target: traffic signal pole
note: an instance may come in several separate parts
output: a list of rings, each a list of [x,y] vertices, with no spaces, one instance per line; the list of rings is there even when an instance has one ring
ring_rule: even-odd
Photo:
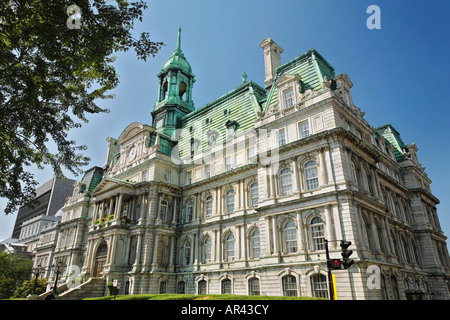
[[[329,264],[328,261],[330,261],[329,251],[328,246],[328,241],[326,238],[325,241],[326,257],[327,261],[328,279],[328,283],[330,300],[334,300],[334,294],[332,278],[331,269]]]

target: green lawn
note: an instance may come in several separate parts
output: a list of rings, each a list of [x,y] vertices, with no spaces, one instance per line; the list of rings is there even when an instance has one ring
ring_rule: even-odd
[[[109,296],[94,298],[87,298],[83,300],[87,300],[152,300],[193,300],[197,299],[201,300],[205,299],[206,300],[329,300],[324,298],[304,297],[295,297],[273,296],[258,296],[236,295],[230,295],[226,294],[222,295],[217,295],[213,294],[209,295],[178,294],[139,294],[137,295],[125,295]]]

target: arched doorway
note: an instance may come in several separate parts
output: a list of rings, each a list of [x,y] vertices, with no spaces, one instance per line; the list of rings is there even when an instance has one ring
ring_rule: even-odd
[[[93,272],[94,277],[102,277],[102,274],[105,263],[106,264],[108,248],[106,243],[103,243],[103,244],[99,246],[95,259],[94,274]]]

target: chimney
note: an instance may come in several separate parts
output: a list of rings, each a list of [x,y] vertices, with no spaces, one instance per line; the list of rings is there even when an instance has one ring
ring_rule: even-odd
[[[270,89],[273,83],[273,78],[275,74],[275,70],[281,65],[281,54],[284,50],[278,45],[270,38],[266,38],[261,42],[260,47],[264,50],[265,70],[265,84],[266,90]]]
[[[105,168],[110,165],[111,161],[114,157],[114,155],[120,152],[120,145],[118,145],[117,140],[117,139],[110,137],[109,136],[106,140],[108,144],[107,151],[106,160],[104,165],[104,169]]]

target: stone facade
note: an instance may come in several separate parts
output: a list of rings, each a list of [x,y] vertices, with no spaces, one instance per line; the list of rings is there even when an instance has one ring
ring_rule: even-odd
[[[154,109],[152,126],[136,122],[129,125],[118,139],[108,138],[108,150],[101,180],[89,189],[86,183],[80,183],[64,207],[59,240],[55,256],[66,256],[66,264],[79,268],[82,277],[106,277],[107,281],[118,280],[122,294],[175,292],[179,293],[329,296],[325,243],[328,239],[331,257],[340,257],[340,240],[352,241],[354,264],[348,269],[334,270],[338,299],[450,299],[447,279],[450,269],[450,259],[436,211],[438,201],[429,190],[431,182],[417,158],[417,146],[404,144],[398,132],[390,125],[374,128],[369,125],[360,109],[354,105],[351,93],[352,82],[346,74],[338,74],[317,51],[311,50],[283,65],[279,62],[282,49],[269,38],[260,43],[264,53],[267,78],[264,89],[243,77],[242,85],[207,105],[193,111],[192,88],[194,81],[190,66],[182,53],[179,34],[177,49],[159,75],[160,93]]]

